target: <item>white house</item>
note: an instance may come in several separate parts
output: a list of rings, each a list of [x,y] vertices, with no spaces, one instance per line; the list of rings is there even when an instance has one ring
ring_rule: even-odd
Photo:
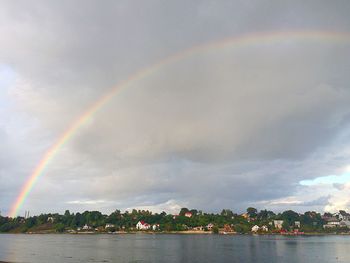
[[[153,224],[152,227],[153,232],[154,231],[159,230],[160,225],[158,224]]]
[[[108,228],[113,228],[116,226],[114,224],[108,223],[105,225],[106,230]]]
[[[210,223],[205,227],[210,231],[211,231],[214,226],[212,223]]]
[[[282,229],[283,221],[284,220],[274,220],[273,222],[275,227],[278,229]]]
[[[258,225],[254,225],[251,230],[253,232],[255,232],[259,231],[260,227]]]
[[[193,227],[192,230],[197,231],[203,231],[203,226],[196,226],[198,227]]]
[[[340,224],[340,222],[338,221],[330,221],[326,224],[330,225],[339,226]]]
[[[265,225],[263,225],[260,229],[264,232],[268,232],[268,227]]]
[[[150,229],[151,226],[147,223],[143,221],[139,221],[136,225],[136,229],[141,230],[146,230]]]
[[[300,221],[295,221],[294,223],[295,227],[300,228],[301,226],[301,225]]]
[[[349,214],[344,211],[339,211],[339,212],[332,215],[336,217],[340,219],[338,220],[345,221],[349,221],[350,219],[350,214]]]
[[[323,228],[331,228],[338,227],[340,226],[340,222],[338,220],[332,219],[328,221],[327,224],[323,225]]]
[[[86,224],[85,224],[82,229],[85,230],[91,230],[92,228],[92,227]]]

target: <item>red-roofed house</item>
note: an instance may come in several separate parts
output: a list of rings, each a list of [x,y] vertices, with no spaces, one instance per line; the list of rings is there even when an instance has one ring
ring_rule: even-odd
[[[136,229],[141,230],[146,230],[150,229],[151,226],[147,223],[142,220],[143,221],[139,221],[136,225]]]
[[[191,218],[192,217],[192,213],[191,212],[187,212],[183,215],[186,217]]]

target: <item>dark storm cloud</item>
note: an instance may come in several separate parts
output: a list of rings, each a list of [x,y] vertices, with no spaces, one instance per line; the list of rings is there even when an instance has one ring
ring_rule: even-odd
[[[285,45],[260,46],[204,52],[165,67],[155,74],[132,84],[130,88],[116,97],[84,126],[53,160],[25,205],[32,210],[38,212],[51,210],[53,202],[61,211],[69,205],[78,210],[80,205],[108,210],[139,206],[163,208],[167,205],[176,208],[178,203],[210,210],[226,207],[241,209],[262,200],[271,200],[291,196],[297,192],[299,180],[330,174],[341,166],[347,165],[348,126],[350,93],[348,87],[349,45],[338,46],[333,43],[308,43],[298,40]],[[6,211],[12,198],[42,155],[44,151],[75,117],[106,91],[138,70],[149,66],[169,55],[197,45],[253,32],[303,30],[349,31],[349,3],[342,1],[220,1],[72,1],[3,1],[0,13],[0,62],[9,66],[16,72],[18,79],[5,99],[13,101],[14,107],[5,109],[4,114],[12,117],[2,123],[8,132],[0,138],[1,181],[8,177],[15,178],[1,185],[1,209]],[[344,152],[341,161],[336,151]],[[49,189],[58,194],[48,196]],[[22,167],[19,171],[13,167]]]

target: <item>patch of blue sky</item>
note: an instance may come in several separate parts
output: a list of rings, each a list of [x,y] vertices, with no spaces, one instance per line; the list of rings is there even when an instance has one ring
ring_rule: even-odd
[[[343,184],[349,182],[350,182],[350,172],[345,173],[340,175],[333,175],[318,177],[314,179],[310,180],[303,180],[299,182],[302,185],[308,186],[324,184],[332,184],[336,183]]]
[[[10,66],[6,64],[1,64],[0,62],[0,108],[4,108],[10,104],[9,96],[9,89],[15,84],[16,78],[16,73],[11,66]]]

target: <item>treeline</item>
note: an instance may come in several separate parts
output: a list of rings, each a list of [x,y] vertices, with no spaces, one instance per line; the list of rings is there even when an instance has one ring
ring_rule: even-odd
[[[217,228],[221,228],[228,225],[236,232],[241,233],[246,233],[251,231],[252,226],[257,225],[261,226],[264,225],[268,226],[270,232],[277,230],[273,224],[273,220],[283,220],[283,229],[287,230],[294,229],[296,220],[300,222],[300,230],[307,232],[321,232],[326,231],[322,226],[326,223],[323,216],[319,213],[311,211],[300,214],[291,210],[276,214],[274,212],[266,210],[257,211],[257,209],[250,207],[245,214],[237,214],[229,209],[223,209],[219,214],[211,213],[203,213],[201,210],[182,208],[178,215],[168,214],[164,212],[160,213],[153,213],[147,210],[135,210],[122,212],[117,210],[108,215],[102,213],[98,211],[86,211],[82,213],[71,213],[67,210],[64,214],[43,214],[26,218],[20,216],[15,218],[3,217],[0,216],[0,232],[36,232],[50,229],[59,232],[81,229],[86,226],[95,231],[105,231],[106,224],[114,225],[108,231],[134,231],[136,224],[140,221],[144,221],[151,225],[156,224],[160,226],[156,230],[163,231],[181,231],[195,228],[201,226],[205,229],[208,224],[212,224]]]

